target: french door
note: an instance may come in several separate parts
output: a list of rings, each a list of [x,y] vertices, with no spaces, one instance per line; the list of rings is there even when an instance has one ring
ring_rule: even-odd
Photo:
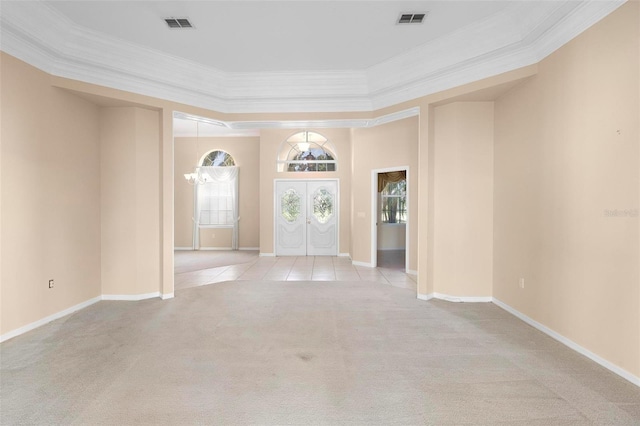
[[[337,255],[338,215],[338,201],[337,192],[339,183],[335,180],[276,180],[275,236],[277,256],[294,256]]]

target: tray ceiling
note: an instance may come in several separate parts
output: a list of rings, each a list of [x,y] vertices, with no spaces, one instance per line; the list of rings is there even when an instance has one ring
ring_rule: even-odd
[[[3,1],[0,11],[2,50],[53,74],[225,112],[370,111],[508,71],[537,62],[621,5],[624,1],[323,1]],[[422,24],[398,25],[397,21],[402,13],[428,13]],[[165,18],[188,18],[194,28],[181,29],[168,28]]]

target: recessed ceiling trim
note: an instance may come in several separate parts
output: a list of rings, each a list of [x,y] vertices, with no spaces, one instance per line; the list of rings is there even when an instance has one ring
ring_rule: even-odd
[[[275,120],[253,121],[223,121],[176,111],[172,114],[175,118],[197,121],[208,124],[229,129],[238,130],[277,129],[325,128],[370,128],[412,117],[420,115],[420,107],[413,107],[407,109],[372,118],[356,119],[338,119],[316,120]]]
[[[41,2],[3,2],[0,18],[1,50],[53,75],[228,113],[370,111],[414,99],[484,78],[516,69],[539,61],[623,4],[624,0],[567,2],[564,6],[556,6],[551,2],[514,2],[510,12],[496,15],[367,69],[342,72],[241,73],[227,73],[154,50],[131,44],[78,26],[55,9]],[[513,13],[523,16],[533,6],[547,8],[548,13],[542,16],[543,21],[520,25],[513,21]],[[508,22],[512,24],[495,34],[495,24]],[[467,40],[474,40],[473,50]]]
[[[175,110],[172,117],[179,119],[196,121],[208,124],[213,126],[226,128],[230,129],[231,128],[227,122],[208,118],[191,114],[180,112]]]

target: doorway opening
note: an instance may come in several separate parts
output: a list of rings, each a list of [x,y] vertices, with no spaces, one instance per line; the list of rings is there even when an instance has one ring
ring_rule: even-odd
[[[372,170],[372,177],[372,225],[371,262],[374,267],[380,267],[405,271],[409,270],[409,196],[409,178],[408,167],[403,167]]]
[[[254,148],[259,147],[259,132],[255,130],[247,131],[232,130],[216,124],[213,119],[177,112],[173,113],[173,187],[174,195],[173,252],[174,292],[187,288],[236,278],[258,260],[259,249],[252,232],[257,224],[257,190],[247,194],[248,182],[257,182],[258,159],[254,158]],[[244,205],[239,202],[243,191],[247,200]],[[239,221],[242,215],[244,222]]]

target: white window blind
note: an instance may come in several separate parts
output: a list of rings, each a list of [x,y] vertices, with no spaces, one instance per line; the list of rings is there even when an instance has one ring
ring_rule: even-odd
[[[198,198],[200,210],[200,225],[224,225],[231,226],[234,224],[233,203],[234,198],[233,193],[233,182],[208,182],[198,186]]]
[[[206,167],[199,167],[199,172],[204,178],[205,182],[197,185],[196,194],[196,211],[194,237],[197,238],[199,228],[226,227],[233,228],[232,239],[232,249],[238,250],[238,180],[239,168],[235,166],[226,166],[220,167],[216,166]],[[197,239],[194,245],[199,246]]]

